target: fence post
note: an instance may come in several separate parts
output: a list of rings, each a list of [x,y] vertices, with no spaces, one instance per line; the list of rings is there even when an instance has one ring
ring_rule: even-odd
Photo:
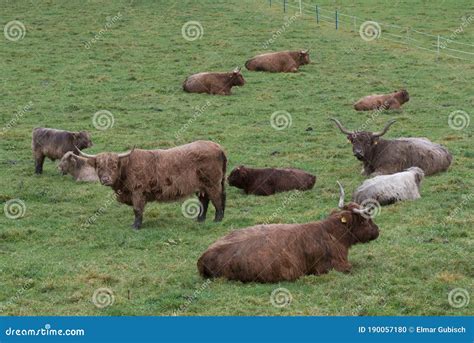
[[[335,25],[337,31],[338,28],[338,23],[339,25],[338,20],[338,12],[336,9],[335,16]]]
[[[353,16],[354,31],[355,32],[357,32],[357,25],[356,20],[357,20],[356,16]]]
[[[316,17],[317,23],[318,25],[320,20],[319,19],[319,7],[320,6],[316,5]]]
[[[302,13],[302,0],[299,0],[299,6],[300,16]]]
[[[272,0],[269,0],[269,4],[271,8],[272,5]]]
[[[440,55],[440,35],[438,35],[437,40],[437,59],[439,59]]]
[[[285,14],[286,11],[286,0],[283,0],[283,10]]]

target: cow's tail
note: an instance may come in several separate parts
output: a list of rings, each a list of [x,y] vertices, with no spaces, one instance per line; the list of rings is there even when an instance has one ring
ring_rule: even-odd
[[[223,212],[225,211],[226,201],[225,183],[226,179],[227,159],[227,158],[224,152],[222,150],[221,154],[222,166],[222,171],[223,173],[221,181],[221,201]]]

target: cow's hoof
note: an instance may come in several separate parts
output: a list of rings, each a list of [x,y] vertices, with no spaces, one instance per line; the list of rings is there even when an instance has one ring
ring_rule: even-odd
[[[197,222],[201,223],[205,222],[206,218],[204,217],[198,217],[197,220]]]
[[[133,230],[137,231],[140,230],[141,226],[136,224],[134,224],[131,226]]]

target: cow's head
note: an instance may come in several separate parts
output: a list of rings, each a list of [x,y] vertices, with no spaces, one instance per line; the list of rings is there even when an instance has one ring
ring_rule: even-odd
[[[331,217],[336,218],[338,225],[344,228],[340,233],[341,237],[335,237],[342,241],[347,241],[351,244],[364,243],[374,240],[379,236],[379,228],[373,221],[370,215],[370,209],[361,208],[357,203],[351,202],[345,205],[344,204],[344,190],[341,184],[337,182],[340,188],[340,197],[338,205],[339,209],[332,212]]]
[[[79,131],[81,132],[76,132],[72,133],[74,141],[74,144],[79,150],[88,148],[93,146],[90,133],[86,131]]]
[[[90,155],[85,153],[81,151],[79,152],[81,156],[87,158],[87,162],[94,167],[98,174],[99,180],[102,185],[109,186],[115,185],[120,176],[121,169],[121,165],[122,161],[128,158],[132,153],[135,150],[133,149],[126,153],[120,153],[122,154],[108,152],[95,155]]]
[[[421,168],[417,167],[411,167],[406,170],[406,171],[411,172],[414,174],[416,184],[419,186],[425,175],[423,170]]]
[[[388,130],[392,124],[396,122],[396,120],[392,120],[388,122],[383,130],[379,132],[355,131],[350,131],[343,127],[341,123],[335,118],[331,118],[332,121],[334,121],[343,134],[346,134],[348,139],[351,143],[353,148],[353,153],[356,158],[361,161],[368,161],[370,158],[372,150],[378,143],[380,137],[384,135]]]
[[[308,64],[310,63],[309,50],[302,50],[300,51],[299,52],[299,63],[302,65]]]
[[[241,165],[237,167],[233,170],[232,171],[228,177],[228,182],[230,186],[233,186],[239,188],[243,188],[246,184],[247,177],[248,173],[248,169]]]
[[[232,71],[231,76],[231,82],[232,86],[242,86],[245,84],[245,80],[242,74],[241,73],[241,67],[237,67]]]
[[[408,102],[410,99],[409,95],[407,91],[408,90],[402,89],[400,90],[395,92],[395,95],[400,103],[402,104]]]
[[[64,175],[71,173],[77,168],[77,159],[80,158],[71,151],[70,151],[63,155],[58,165],[58,170]]]

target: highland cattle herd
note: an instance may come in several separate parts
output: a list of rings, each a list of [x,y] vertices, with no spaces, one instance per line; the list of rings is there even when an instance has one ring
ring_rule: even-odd
[[[259,225],[232,231],[209,246],[197,262],[199,273],[206,278],[222,277],[243,282],[274,282],[294,280],[304,275],[320,275],[333,269],[346,273],[352,269],[348,259],[348,250],[353,244],[370,242],[379,236],[379,228],[372,220],[369,209],[361,205],[367,200],[377,201],[381,205],[388,205],[398,201],[420,199],[420,184],[424,177],[446,171],[452,162],[452,157],[445,147],[420,137],[401,138],[389,140],[382,138],[396,121],[390,120],[380,132],[372,132],[346,129],[338,119],[330,118],[352,144],[353,155],[363,163],[363,174],[370,177],[353,193],[353,202],[344,205],[344,189],[339,182],[340,200],[337,208],[323,220],[300,224],[281,224]],[[226,204],[225,183],[243,190],[245,194],[268,196],[273,194],[292,190],[305,191],[312,189],[316,181],[316,176],[302,170],[291,168],[252,168],[242,165],[237,167],[226,177],[227,157],[222,146],[210,141],[197,141],[168,149],[146,150],[134,148],[130,151],[122,153],[105,152],[94,155],[81,151],[92,146],[91,136],[87,131],[72,132],[48,128],[34,128],[32,136],[32,146],[36,174],[42,174],[44,159],[60,160],[58,168],[63,174],[69,174],[77,181],[98,181],[114,190],[117,200],[132,207],[134,214],[133,228],[137,230],[141,228],[146,204],[153,201],[163,202],[176,201],[196,194],[201,205],[197,221],[205,221],[209,203],[215,208],[215,221],[223,220]],[[246,82],[239,67],[228,73],[202,72],[187,77],[183,84],[183,90],[190,93],[205,93],[219,95],[230,95],[232,86],[244,86]],[[300,66],[311,63],[308,50],[265,53],[250,59],[244,64],[249,71],[284,72],[297,72]],[[369,95],[354,103],[354,109],[359,111],[378,110],[398,110],[410,99],[407,90],[402,90],[384,95]]]

